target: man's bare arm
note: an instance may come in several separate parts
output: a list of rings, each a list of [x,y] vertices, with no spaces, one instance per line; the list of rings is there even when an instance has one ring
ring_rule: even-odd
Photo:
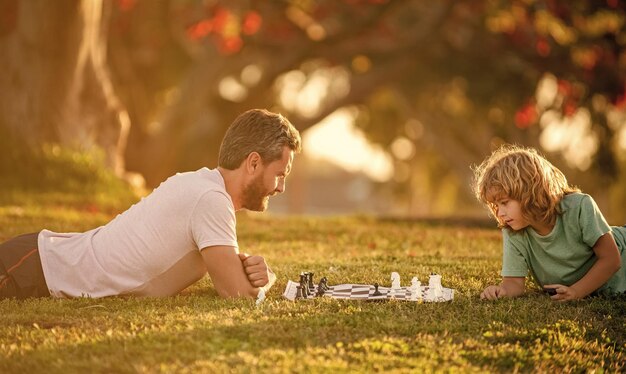
[[[229,246],[212,246],[203,248],[201,252],[204,261],[215,288],[219,295],[223,297],[245,297],[254,298],[258,296],[259,288],[252,285],[247,276],[241,259],[236,248]]]

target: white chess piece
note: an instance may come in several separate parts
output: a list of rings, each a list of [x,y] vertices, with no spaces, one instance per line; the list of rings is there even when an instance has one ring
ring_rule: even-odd
[[[395,298],[398,294],[401,288],[400,281],[400,277],[399,273],[395,272],[391,272],[391,281],[392,283],[390,291],[389,289],[389,294],[391,298]]]
[[[400,277],[399,273],[395,272],[392,272],[391,275],[392,286],[390,287],[393,289],[399,289],[401,288],[400,281]]]
[[[257,293],[256,305],[259,306],[265,299],[265,290],[262,288],[260,288],[258,294]]]
[[[410,300],[412,301],[416,301],[422,298],[421,291],[421,283],[418,279],[417,277],[413,277],[411,281],[410,292]]]
[[[431,274],[429,278],[428,295],[428,299],[431,301],[435,301],[439,300],[443,298],[443,289],[441,283],[441,275],[435,274]]]

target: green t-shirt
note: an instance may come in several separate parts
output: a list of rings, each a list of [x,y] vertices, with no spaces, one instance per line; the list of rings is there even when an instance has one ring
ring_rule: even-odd
[[[609,226],[590,195],[579,193],[574,193],[565,196],[560,203],[563,214],[558,216],[552,232],[545,236],[541,236],[530,226],[516,233],[503,228],[503,257],[502,276],[513,277],[525,277],[529,271],[540,286],[548,284],[557,284],[572,285],[584,276],[595,262],[597,258],[592,248],[600,237],[611,230],[621,254],[622,267],[596,292],[607,293],[626,292],[626,227]]]

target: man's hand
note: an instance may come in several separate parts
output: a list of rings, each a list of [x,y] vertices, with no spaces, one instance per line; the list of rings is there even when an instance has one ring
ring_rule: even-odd
[[[481,293],[480,298],[482,299],[493,300],[506,296],[506,291],[502,286],[498,285],[493,285],[489,286]]]
[[[254,287],[263,287],[270,283],[273,273],[269,268],[265,260],[262,256],[254,255],[250,255],[243,253],[239,253],[239,257],[242,262],[243,267],[249,281]]]
[[[551,299],[557,301],[561,301],[576,300],[581,298],[577,290],[573,287],[563,285],[559,284],[552,284],[550,285],[545,285],[544,288],[551,288],[555,289],[556,293],[555,295],[551,296]]]

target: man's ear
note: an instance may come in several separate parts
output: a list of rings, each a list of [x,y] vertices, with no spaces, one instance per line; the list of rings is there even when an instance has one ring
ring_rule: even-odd
[[[260,154],[256,152],[251,152],[247,157],[245,161],[246,169],[246,170],[249,174],[253,174],[255,173],[257,168],[261,167],[262,163],[262,160]]]

